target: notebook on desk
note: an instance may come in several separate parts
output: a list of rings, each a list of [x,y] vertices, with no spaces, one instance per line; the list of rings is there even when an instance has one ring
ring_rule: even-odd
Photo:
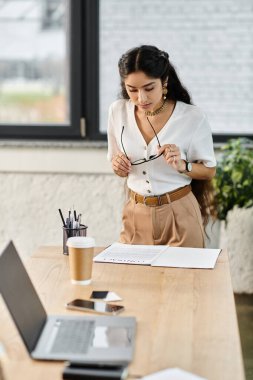
[[[80,316],[60,315],[48,316],[29,277],[27,272],[12,242],[10,242],[0,255],[0,291],[26,347],[32,358],[43,360],[66,360],[86,363],[125,364],[130,362],[133,354],[136,322],[134,317],[98,316]]]
[[[214,268],[221,249],[194,248],[178,247],[159,245],[135,245],[118,243],[114,243],[104,250],[93,259],[96,262],[143,265],[168,267],[181,268],[213,269]]]

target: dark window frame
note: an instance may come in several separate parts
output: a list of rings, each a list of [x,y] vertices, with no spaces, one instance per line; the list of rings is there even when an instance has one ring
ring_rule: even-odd
[[[227,134],[223,133],[217,134],[219,133],[213,133],[213,139],[214,143],[225,143],[229,140],[231,139],[242,138],[240,137],[246,138],[252,140],[253,140],[253,133],[251,134],[245,134],[235,133],[233,134],[229,133]]]
[[[85,121],[85,126],[86,140],[99,141],[103,141],[107,140],[107,135],[101,132],[99,125],[100,121],[99,116],[99,41],[99,0],[82,0],[83,8],[83,14],[82,33],[83,37],[82,52],[82,58],[83,66],[82,64],[83,78],[82,84],[83,94],[83,113]]]

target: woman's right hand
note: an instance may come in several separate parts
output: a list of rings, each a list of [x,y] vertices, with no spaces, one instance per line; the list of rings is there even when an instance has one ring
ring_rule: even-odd
[[[114,173],[121,177],[127,177],[131,169],[131,163],[127,157],[121,152],[118,152],[117,154],[113,156],[112,161],[112,166]]]

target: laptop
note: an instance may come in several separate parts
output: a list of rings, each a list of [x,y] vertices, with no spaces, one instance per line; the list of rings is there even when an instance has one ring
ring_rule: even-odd
[[[13,319],[25,345],[30,355],[33,359],[44,360],[66,360],[87,363],[116,364],[127,364],[132,360],[134,345],[136,325],[136,321],[134,317],[99,316],[55,315],[47,315],[35,289],[13,243],[11,241],[0,255],[0,292]]]

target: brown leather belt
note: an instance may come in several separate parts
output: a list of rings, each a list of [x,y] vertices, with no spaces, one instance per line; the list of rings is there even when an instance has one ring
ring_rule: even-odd
[[[161,195],[155,196],[143,196],[131,190],[130,191],[130,197],[137,203],[141,203],[151,207],[162,206],[160,205],[168,204],[174,201],[178,200],[186,195],[191,192],[191,185],[186,185],[188,186],[183,187],[167,193]]]

